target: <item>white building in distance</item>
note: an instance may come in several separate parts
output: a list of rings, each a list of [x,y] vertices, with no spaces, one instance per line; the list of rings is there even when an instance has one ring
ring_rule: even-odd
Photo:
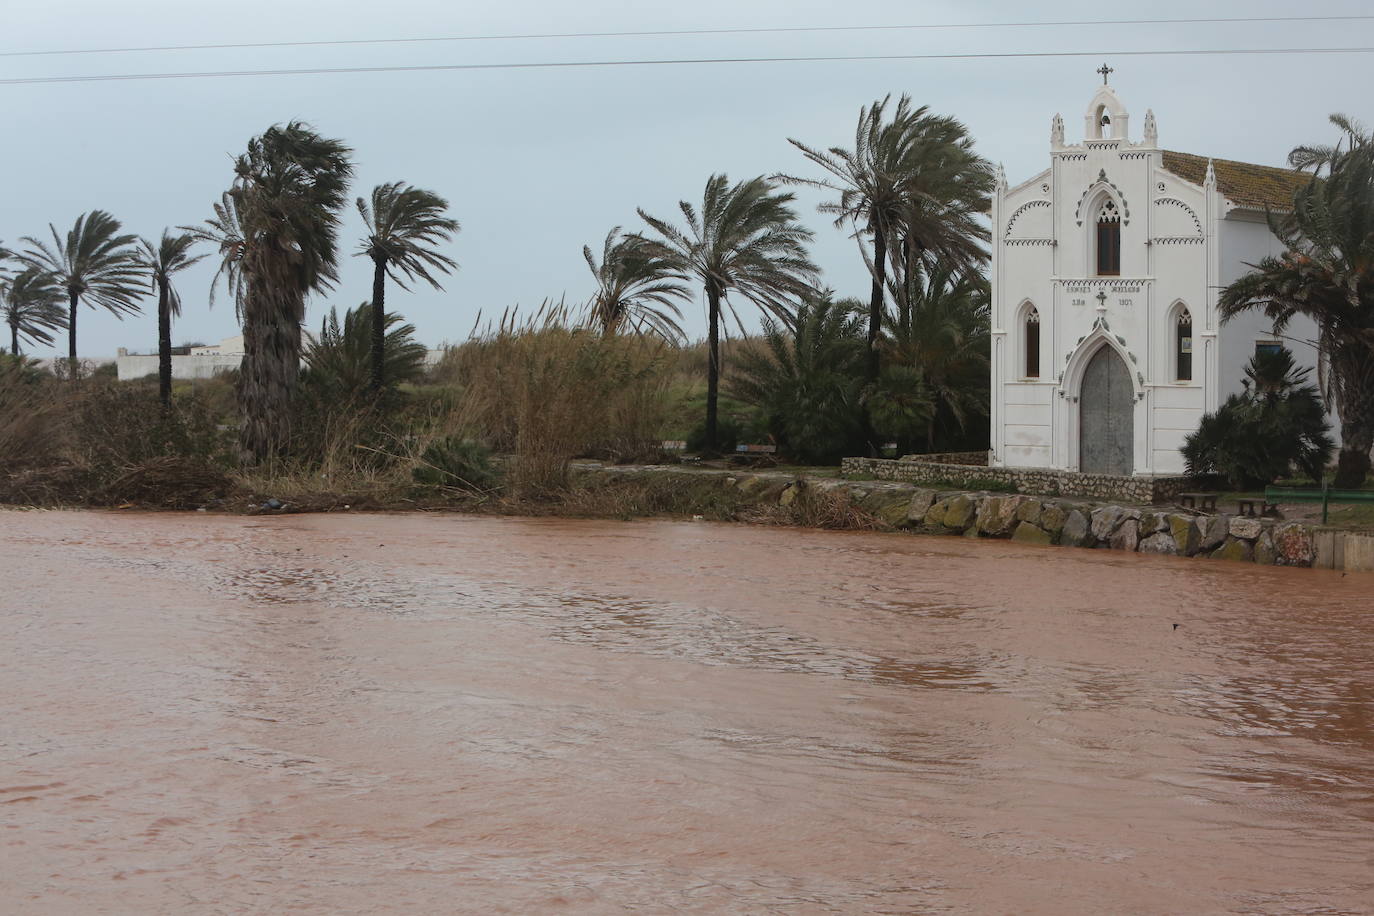
[[[1267,227],[1266,209],[1286,210],[1305,176],[1292,170],[1202,157],[1160,149],[1155,115],[1147,110],[1140,139],[1131,140],[1129,113],[1107,82],[1105,77],[1085,110],[1083,142],[1066,144],[1064,120],[1056,114],[1051,124],[1049,169],[1010,188],[1000,170],[992,210],[991,465],[1130,475],[1170,475],[1184,471],[1180,447],[1201,418],[1242,387],[1243,369],[1257,350],[1287,345],[1301,365],[1315,365],[1316,347],[1292,341],[1316,340],[1314,325],[1293,321],[1281,342],[1261,313],[1248,313],[1221,326],[1216,309],[1219,292],[1266,255],[1282,249]]]

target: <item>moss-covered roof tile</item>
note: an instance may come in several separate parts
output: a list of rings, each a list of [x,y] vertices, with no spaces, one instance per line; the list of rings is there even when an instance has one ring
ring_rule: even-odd
[[[1295,170],[1222,159],[1212,159],[1218,183],[1223,195],[1237,206],[1260,210],[1267,209],[1291,210],[1294,192],[1309,180],[1310,175]],[[1204,184],[1208,158],[1175,151],[1162,150],[1164,169],[1192,183],[1199,185]]]

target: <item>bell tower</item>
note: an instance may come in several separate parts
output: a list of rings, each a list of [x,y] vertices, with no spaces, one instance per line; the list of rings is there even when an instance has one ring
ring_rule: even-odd
[[[1108,77],[1114,70],[1105,64],[1097,72],[1103,76],[1103,84],[1094,95],[1085,114],[1085,131],[1084,136],[1087,141],[1113,139],[1129,142],[1129,114],[1124,105],[1108,84]]]

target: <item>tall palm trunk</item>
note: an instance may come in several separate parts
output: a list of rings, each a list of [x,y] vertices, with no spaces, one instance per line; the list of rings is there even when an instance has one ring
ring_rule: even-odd
[[[1370,452],[1374,445],[1374,360],[1370,360],[1368,348],[1357,345],[1336,346],[1330,356],[1333,375],[1336,381],[1337,406],[1341,422],[1341,444],[1334,484],[1337,488],[1356,488],[1361,487],[1371,468]]]
[[[299,373],[300,326],[295,317],[302,314],[301,294],[283,290],[266,293],[260,281],[250,285],[244,308],[244,353],[238,385],[239,402],[242,414],[240,446],[245,463],[258,463],[279,456],[288,445],[291,427],[292,398]]]
[[[171,408],[172,363],[171,358],[171,323],[169,290],[166,281],[158,283],[158,317],[159,397],[164,409]]]
[[[69,368],[71,377],[75,379],[78,369],[77,346],[77,315],[79,294],[76,290],[68,289],[69,303]]]
[[[873,274],[869,307],[869,320],[867,338],[866,379],[869,384],[876,384],[880,374],[879,342],[885,287],[887,252],[887,241],[885,227],[876,223],[872,230],[874,237]]]
[[[374,273],[372,299],[371,356],[370,388],[374,395],[381,392],[385,383],[384,372],[385,342],[385,284],[386,258],[374,256]]]
[[[721,292],[716,283],[712,281],[706,284],[706,291],[708,299],[708,382],[707,397],[706,438],[705,449],[711,455],[718,453],[717,423],[719,378],[720,372],[719,336],[720,301]]]
[[[17,323],[10,323],[11,337],[11,344],[10,353],[14,356],[20,356],[18,337],[18,327]]]

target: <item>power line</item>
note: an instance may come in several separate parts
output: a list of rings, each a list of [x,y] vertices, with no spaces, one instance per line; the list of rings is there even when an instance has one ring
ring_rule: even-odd
[[[237,77],[497,70],[622,67],[635,66],[894,61],[1108,57],[1242,55],[1351,54],[1374,52],[1374,47],[1217,49],[1038,52],[1003,52],[928,54],[656,59],[533,62],[515,63],[454,64],[204,71],[6,78],[0,79],[0,85],[12,85]]]
[[[550,33],[372,39],[220,43],[158,46],[36,50],[0,52],[0,57],[102,54],[210,50],[399,44],[422,43],[607,38],[671,37],[744,34],[899,31],[1153,25],[1179,25],[1364,21],[1374,20],[1374,15],[1337,16],[1237,17],[1182,18],[951,23],[892,25],[734,28]]]

